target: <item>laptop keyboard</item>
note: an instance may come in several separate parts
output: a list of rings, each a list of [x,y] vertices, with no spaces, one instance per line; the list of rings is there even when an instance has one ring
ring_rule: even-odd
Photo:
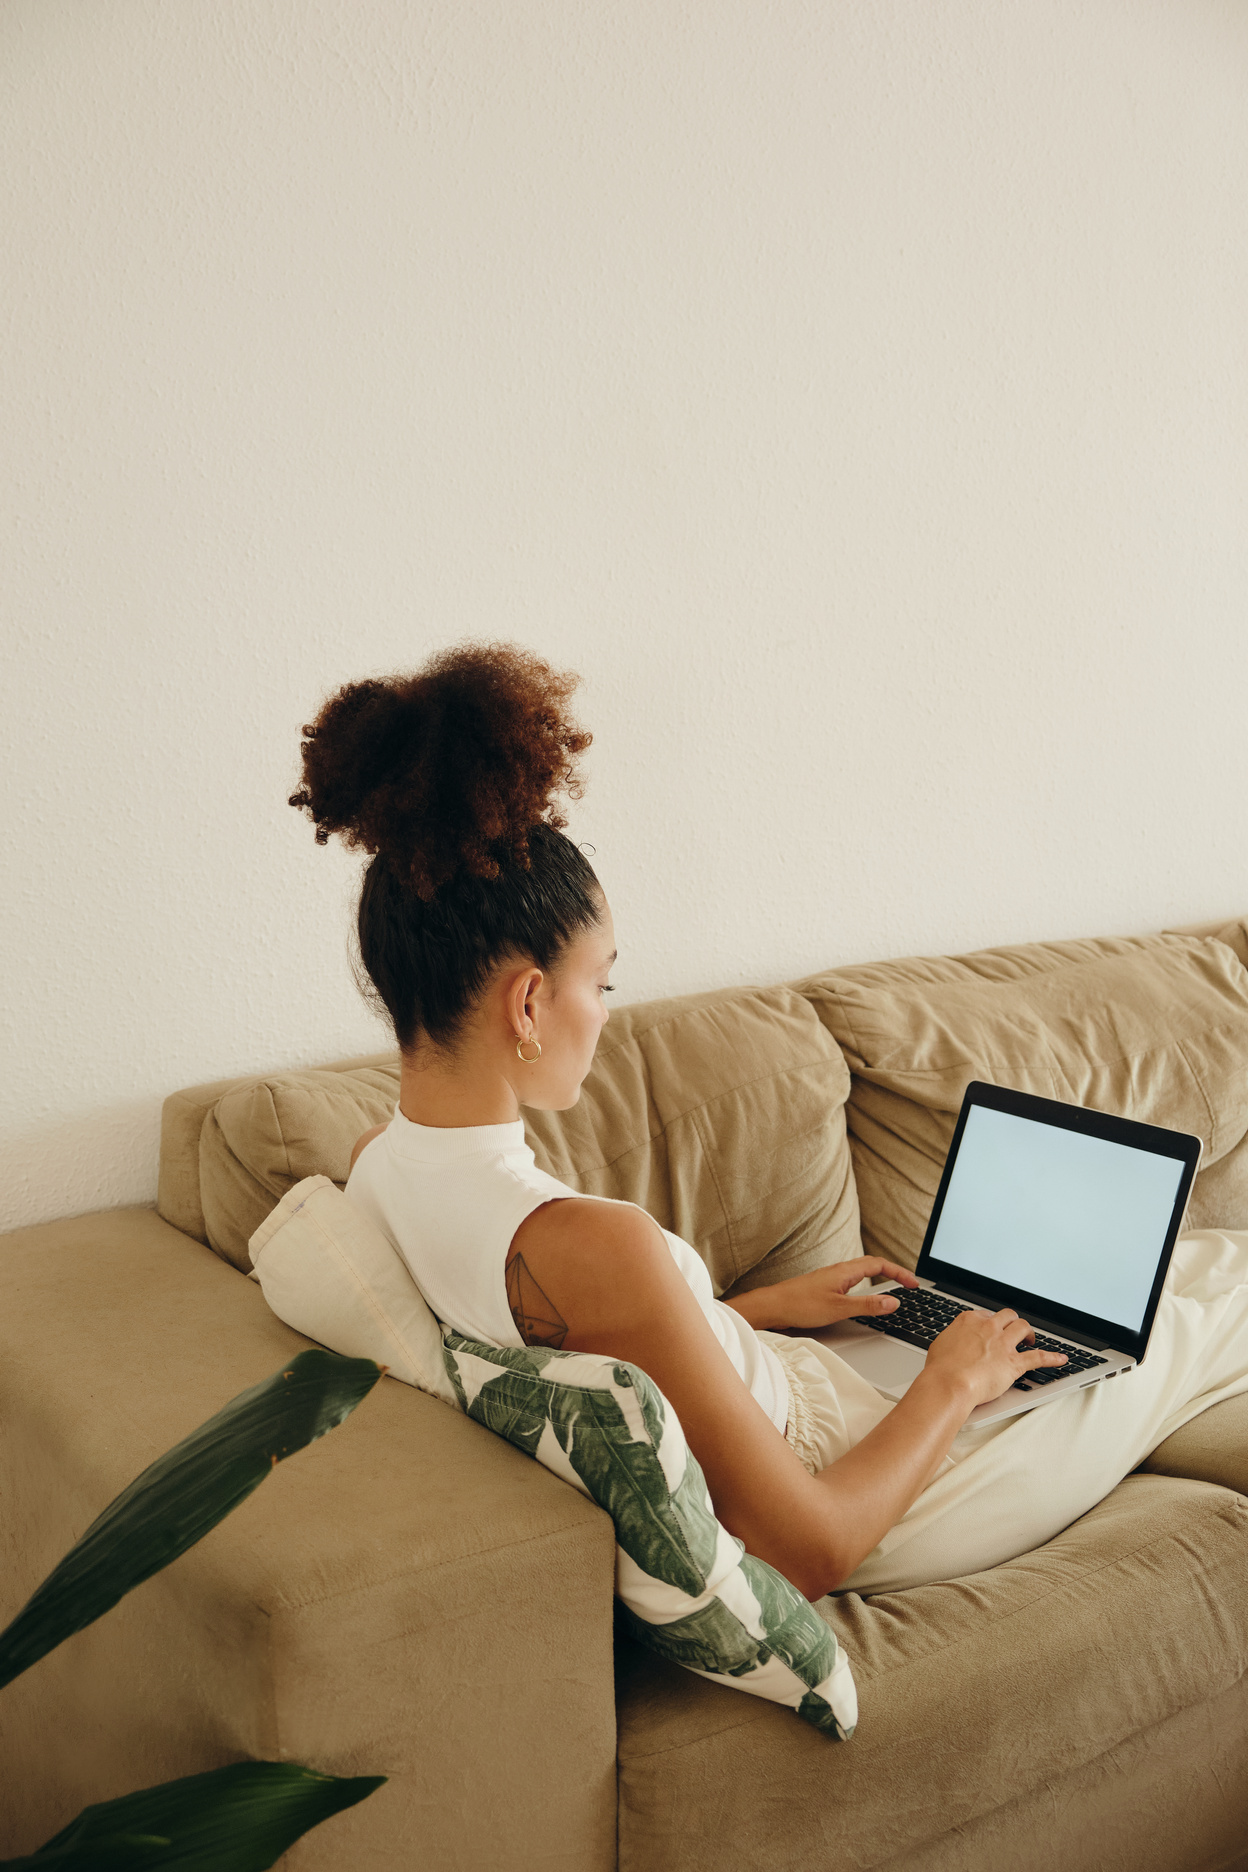
[[[960,1313],[971,1309],[956,1301],[925,1289],[896,1289],[895,1296],[899,1302],[898,1310],[886,1316],[863,1317],[856,1322],[927,1351],[938,1334]],[[1034,1336],[1036,1349],[1066,1354],[1066,1365],[1033,1370],[1023,1375],[1014,1388],[1024,1389],[1052,1382],[1106,1363],[1105,1358],[1085,1348],[1036,1332]]]

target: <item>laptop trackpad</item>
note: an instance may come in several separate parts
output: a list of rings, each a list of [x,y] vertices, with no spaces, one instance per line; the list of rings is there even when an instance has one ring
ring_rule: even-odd
[[[899,1397],[924,1368],[925,1354],[918,1349],[851,1320],[811,1334],[842,1357],[870,1384],[887,1395]]]

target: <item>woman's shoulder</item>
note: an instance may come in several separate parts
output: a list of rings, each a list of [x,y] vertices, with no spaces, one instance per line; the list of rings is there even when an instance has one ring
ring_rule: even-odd
[[[650,1289],[675,1269],[662,1229],[642,1209],[627,1203],[574,1195],[545,1203],[528,1215],[514,1233],[506,1260],[509,1268],[522,1259],[529,1272],[545,1284],[548,1280],[569,1296],[628,1292],[635,1296]]]
[[[388,1120],[363,1133],[356,1141],[352,1148],[349,1163],[349,1173],[353,1171],[359,1158],[366,1147],[385,1132],[389,1127]]]
[[[552,1271],[574,1261],[576,1277],[600,1281],[605,1277],[646,1282],[669,1275],[673,1266],[700,1297],[711,1298],[713,1288],[705,1264],[693,1246],[664,1228],[641,1207],[631,1202],[573,1193],[545,1203],[531,1213],[514,1233],[508,1257],[509,1261],[522,1249],[541,1255]]]
[[[513,1251],[518,1243],[561,1253],[627,1252],[644,1255],[665,1250],[664,1235],[658,1224],[635,1204],[573,1193],[553,1197],[532,1212],[518,1228],[512,1244]]]
[[[566,1334],[582,1349],[594,1349],[594,1340],[643,1319],[664,1316],[673,1284],[684,1285],[658,1223],[632,1204],[574,1195],[544,1204],[525,1219],[513,1237],[506,1263],[507,1298],[513,1319],[525,1343],[564,1343]]]

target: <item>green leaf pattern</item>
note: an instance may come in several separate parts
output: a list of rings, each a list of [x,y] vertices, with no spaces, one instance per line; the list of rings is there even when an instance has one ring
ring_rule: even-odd
[[[452,1382],[467,1414],[521,1448],[601,1506],[612,1517],[617,1537],[617,1588],[630,1628],[642,1643],[684,1668],[784,1705],[829,1737],[849,1738],[857,1721],[856,1695],[850,1668],[832,1632],[808,1601],[779,1572],[747,1553],[717,1520],[701,1468],[688,1449],[678,1419],[649,1377],[635,1366],[584,1353],[487,1346],[444,1327],[444,1358]]]

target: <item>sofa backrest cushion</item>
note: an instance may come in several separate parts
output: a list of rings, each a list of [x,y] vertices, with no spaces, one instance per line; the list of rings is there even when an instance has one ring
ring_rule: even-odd
[[[274,1075],[252,1075],[204,1083],[181,1089],[165,1098],[162,1109],[157,1201],[157,1211],[162,1218],[197,1241],[209,1244],[209,1234],[204,1209],[201,1169],[201,1143],[207,1121],[224,1096],[262,1085]],[[386,1084],[397,1089],[398,1073],[397,1055],[392,1051],[353,1058],[314,1068],[313,1083],[321,1083],[327,1074],[351,1074],[380,1068],[387,1076]],[[378,1111],[374,1124],[393,1110],[393,1096],[387,1109]],[[293,1075],[285,1071],[279,1076],[285,1080]]]
[[[525,1112],[526,1129],[540,1166],[579,1190],[637,1202],[700,1250],[718,1292],[775,1280],[860,1253],[857,1203],[843,1113],[850,1078],[839,1048],[802,994],[782,988],[731,990],[625,1007],[611,1016],[577,1106],[564,1113]],[[391,1116],[398,1094],[398,1055],[385,1055],[332,1068],[284,1072],[177,1094],[167,1102],[162,1140],[161,1213],[246,1271],[248,1239],[284,1194],[302,1178],[320,1174],[345,1184],[351,1147],[359,1133]]]
[[[577,1106],[563,1113],[525,1112],[526,1128],[540,1167],[581,1191],[636,1202],[661,1224],[694,1245],[706,1261],[717,1293],[764,1284],[859,1254],[859,1216],[843,1112],[851,1081],[843,1056],[805,998],[788,987],[723,991],[627,1006],[611,1016]]]
[[[863,1248],[914,1267],[966,1085],[981,1079],[1196,1134],[1204,1143],[1203,1165],[1189,1207],[1187,1226],[1248,1226],[1248,973],[1230,941],[1174,934],[1029,945],[953,957],[918,958],[832,970],[799,984],[846,1055],[854,1079],[847,1114],[862,1220]]]

